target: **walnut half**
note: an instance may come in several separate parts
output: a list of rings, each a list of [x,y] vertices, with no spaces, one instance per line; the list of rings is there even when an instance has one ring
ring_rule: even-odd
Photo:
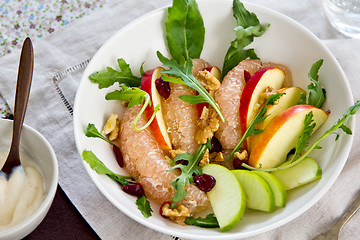
[[[221,84],[219,80],[208,71],[206,70],[199,72],[196,78],[205,89],[209,91],[215,91],[219,89]]]
[[[209,157],[210,159],[210,163],[216,163],[220,164],[224,162],[224,160],[223,153],[221,152],[214,152],[212,153],[211,153]]]
[[[240,154],[240,152],[235,152],[235,154],[234,154],[239,160],[246,161],[248,160],[248,152],[246,150],[242,150]]]
[[[187,152],[180,149],[170,149],[168,153],[170,158],[173,159],[178,155],[184,153],[185,153]]]
[[[118,115],[111,113],[108,118],[107,122],[104,126],[102,133],[102,134],[106,135],[110,134],[109,136],[109,140],[111,141],[115,140],[118,136],[120,129],[119,122],[120,124]]]
[[[206,149],[206,150],[202,158],[199,163],[199,166],[202,167],[210,163],[209,154],[209,149]]]
[[[208,108],[204,106],[201,116],[198,121],[199,130],[197,132],[195,138],[199,144],[203,144],[206,143],[208,138],[212,138],[214,132],[218,130],[219,126],[219,117],[216,111],[211,107]]]
[[[161,212],[164,217],[168,217],[169,218],[173,221],[179,224],[184,224],[185,219],[190,216],[190,212],[189,212],[188,208],[183,205],[180,205],[176,208],[175,209],[171,208],[170,204],[168,203],[167,203],[162,206]]]

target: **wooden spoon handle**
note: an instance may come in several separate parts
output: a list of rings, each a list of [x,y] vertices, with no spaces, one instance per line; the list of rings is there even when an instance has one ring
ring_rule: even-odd
[[[14,160],[12,167],[20,165],[19,150],[20,137],[23,123],[27,106],[32,80],[33,68],[33,47],[30,38],[26,38],[23,45],[19,63],[19,67],[18,74],[16,91],[15,100],[14,111],[13,134],[11,146],[9,156],[12,155]],[[4,166],[5,168],[6,162]]]

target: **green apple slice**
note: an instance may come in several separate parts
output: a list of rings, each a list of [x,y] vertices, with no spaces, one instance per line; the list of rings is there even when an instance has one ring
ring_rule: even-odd
[[[246,205],[246,197],[244,192],[242,188],[237,180],[230,170],[220,165],[214,164],[208,164],[203,167],[203,173],[210,175],[214,177],[216,181],[216,183],[213,189],[207,193],[207,195],[210,201],[212,208],[217,219],[222,232],[229,230],[238,223],[241,219],[244,213]]]
[[[263,211],[267,212],[271,212],[275,210],[274,196],[272,191],[270,187],[267,183],[263,178],[249,170],[233,170],[231,171],[237,179],[244,190],[246,197],[246,207],[250,209]]]
[[[261,171],[251,171],[256,174],[263,178],[270,187],[274,195],[275,205],[277,207],[285,207],[286,203],[286,192],[284,187],[281,181],[275,177],[275,176],[270,173]]]
[[[272,172],[272,174],[282,182],[284,186],[285,190],[289,190],[298,187],[307,183],[312,182],[322,177],[322,170],[316,161],[312,158],[308,157],[303,160],[297,164],[289,168]]]

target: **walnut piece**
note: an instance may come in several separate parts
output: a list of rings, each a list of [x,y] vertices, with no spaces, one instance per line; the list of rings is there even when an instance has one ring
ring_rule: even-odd
[[[176,209],[172,209],[169,203],[162,205],[162,215],[166,217],[168,217],[173,221],[179,224],[184,224],[185,219],[190,216],[190,213],[188,208],[183,205],[179,205]]]
[[[202,158],[199,163],[199,166],[202,167],[210,163],[209,155],[209,151],[207,148]]]
[[[247,161],[248,159],[248,152],[245,150],[243,150],[243,152],[242,150],[240,154],[240,152],[236,152],[234,153],[235,157],[241,160]]]
[[[219,126],[219,118],[217,112],[211,107],[208,108],[204,106],[201,116],[198,121],[199,130],[197,132],[195,138],[199,144],[202,144],[206,143],[208,138],[212,138],[214,132],[218,130]]]
[[[204,88],[210,92],[210,95],[216,91],[217,90],[218,90],[221,84],[219,80],[208,71],[206,70],[199,72],[196,78]]]
[[[186,152],[180,149],[172,149],[167,153],[169,153],[169,157],[172,159],[173,159],[178,155],[183,153],[187,153]]]
[[[118,115],[111,113],[108,118],[107,122],[104,126],[102,133],[102,134],[106,135],[110,134],[109,136],[109,140],[111,141],[115,140],[118,136],[120,129],[119,123],[119,119]]]
[[[210,157],[210,162],[213,163],[219,163],[224,162],[224,160],[223,153],[221,152],[214,152],[210,154],[209,159]]]

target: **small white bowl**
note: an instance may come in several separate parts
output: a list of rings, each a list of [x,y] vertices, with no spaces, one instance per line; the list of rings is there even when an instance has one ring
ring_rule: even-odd
[[[24,124],[21,135],[20,146],[20,152],[22,153],[32,160],[40,171],[43,177],[44,185],[44,200],[38,209],[27,219],[19,224],[4,231],[0,231],[0,240],[8,240],[21,239],[33,231],[42,221],[48,212],[50,207],[51,206],[56,192],[58,181],[58,165],[55,153],[48,141],[37,131],[30,127]],[[0,119],[0,151],[8,151],[10,147],[12,131],[12,121],[8,120]]]

